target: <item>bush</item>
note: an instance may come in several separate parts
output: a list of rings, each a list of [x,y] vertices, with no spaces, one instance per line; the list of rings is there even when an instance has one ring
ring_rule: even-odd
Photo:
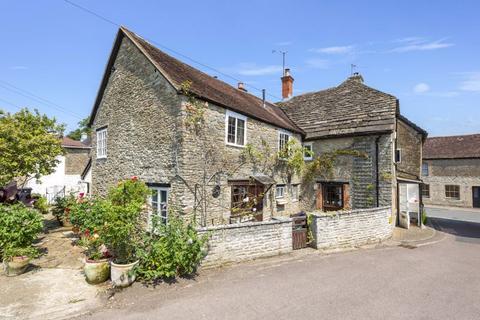
[[[172,210],[169,213],[168,225],[158,224],[159,220],[154,218],[153,225],[154,232],[145,234],[143,245],[139,250],[140,263],[136,270],[136,272],[140,278],[149,281],[165,278],[172,278],[176,276],[183,276],[193,274],[203,258],[205,245],[208,239],[208,235],[199,236],[193,224],[184,222],[181,218],[176,217]]]
[[[69,220],[74,226],[78,227],[80,232],[83,233],[88,232],[93,233],[97,232],[101,229],[105,222],[108,215],[108,209],[109,211],[111,206],[108,201],[101,199],[97,199],[79,198],[78,201],[69,206]]]
[[[48,202],[46,198],[38,194],[35,194],[32,196],[35,200],[33,206],[36,209],[41,213],[44,214],[48,214],[49,210],[49,207]]]
[[[72,194],[70,194],[63,197],[56,197],[54,200],[54,204],[52,208],[52,213],[56,218],[59,222],[61,222],[69,218],[69,213],[71,205],[72,207],[76,202],[76,197]]]
[[[422,218],[421,216],[422,220],[422,224],[425,225],[427,222],[428,217],[427,216],[426,211],[424,208],[422,211]]]
[[[42,216],[35,210],[26,207],[22,204],[6,205],[0,203],[0,253],[4,258],[16,250],[30,251],[31,254],[35,249],[28,249],[36,239],[38,235],[42,230],[43,226]]]

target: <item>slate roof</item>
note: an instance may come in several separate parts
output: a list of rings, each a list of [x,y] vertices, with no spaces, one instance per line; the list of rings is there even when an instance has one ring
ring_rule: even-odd
[[[450,159],[473,158],[480,158],[480,134],[473,134],[471,135],[448,136],[440,137],[433,137],[426,139],[423,148],[423,159]]]
[[[127,36],[180,93],[182,83],[186,81],[191,81],[190,92],[199,98],[216,104],[223,107],[284,129],[299,133],[304,132],[277,106],[267,101],[264,108],[262,99],[251,94],[233,87],[226,83],[190,66],[171,56],[160,50],[139,36],[124,27],[121,27],[116,41],[117,51],[120,37]],[[94,115],[101,100],[102,85],[92,113],[90,124],[92,124]],[[107,71],[103,81],[104,82],[108,81]]]
[[[62,140],[62,146],[66,148],[89,148],[91,147],[87,144],[83,143],[80,141],[74,140],[68,137],[63,137]]]
[[[321,138],[342,135],[350,135],[354,134],[393,131],[395,127],[396,115],[398,111],[397,98],[392,95],[384,93],[363,84],[363,78],[359,75],[354,75],[336,87],[316,92],[308,93],[296,96],[287,101],[277,103],[298,126],[306,132],[306,139]]]

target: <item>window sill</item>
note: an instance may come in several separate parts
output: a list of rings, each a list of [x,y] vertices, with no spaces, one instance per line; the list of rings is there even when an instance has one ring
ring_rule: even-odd
[[[238,148],[245,148],[245,145],[239,145],[230,143],[226,143],[226,147],[227,146]]]

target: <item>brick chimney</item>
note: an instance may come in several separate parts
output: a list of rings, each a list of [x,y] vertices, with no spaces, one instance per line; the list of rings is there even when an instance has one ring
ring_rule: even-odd
[[[282,98],[285,100],[291,98],[293,95],[293,83],[294,79],[293,78],[290,74],[290,69],[286,68],[284,72],[284,76],[281,78],[282,82]]]

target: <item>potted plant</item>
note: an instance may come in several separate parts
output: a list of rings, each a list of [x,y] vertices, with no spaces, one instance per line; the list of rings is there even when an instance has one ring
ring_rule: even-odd
[[[63,226],[68,227],[72,227],[70,220],[70,214],[71,206],[76,203],[76,198],[72,193],[64,197],[55,197],[54,204],[52,208],[52,213],[56,218],[59,223]]]
[[[84,232],[79,244],[87,248],[85,251],[86,256],[84,268],[84,272],[86,277],[86,281],[91,284],[98,284],[106,281],[110,274],[110,265],[109,263],[110,255],[107,249],[102,240],[97,232],[94,232],[92,235],[88,230]]]
[[[128,286],[135,281],[135,274],[134,269],[139,263],[137,256],[143,233],[145,229],[145,225],[142,221],[142,214],[144,211],[147,197],[150,193],[149,188],[134,176],[133,178],[119,183],[117,187],[111,190],[108,197],[110,208],[106,211],[105,221],[102,227],[101,234],[107,247],[111,251],[113,258],[111,265],[111,279],[114,286],[123,287]]]
[[[22,248],[14,247],[9,247],[5,249],[3,255],[3,259],[4,271],[7,276],[16,276],[24,273],[28,267],[31,258],[35,258],[38,254],[38,250],[31,246]]]
[[[12,205],[0,204],[0,256],[2,257],[5,271],[8,275],[17,275],[23,273],[28,265],[29,259],[38,255],[38,251],[32,246],[33,242],[37,239],[38,234],[42,231],[43,225],[42,216],[34,209],[25,207],[22,203]]]

